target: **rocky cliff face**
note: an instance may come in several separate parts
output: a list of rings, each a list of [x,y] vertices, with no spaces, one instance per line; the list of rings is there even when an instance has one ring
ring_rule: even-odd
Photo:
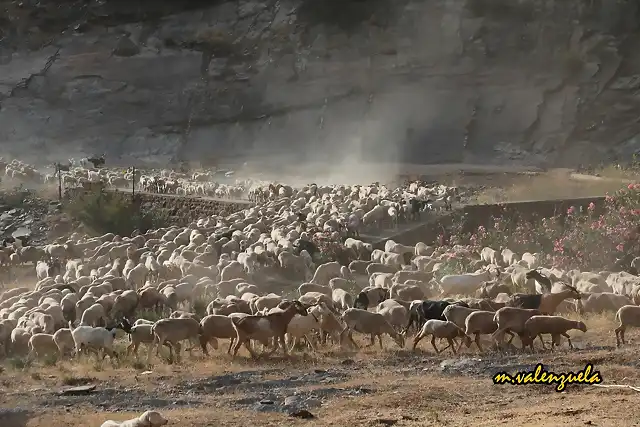
[[[472,162],[537,164],[567,166],[629,156],[640,148],[640,4],[633,0],[328,0],[142,1],[0,0],[0,152],[51,160],[103,151],[121,163],[217,157],[282,155],[295,160],[396,160],[414,163]]]

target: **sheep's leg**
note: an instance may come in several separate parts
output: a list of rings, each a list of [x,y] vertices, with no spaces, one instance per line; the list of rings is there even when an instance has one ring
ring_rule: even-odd
[[[235,341],[235,338],[231,338],[229,344],[228,350],[227,353],[230,354],[231,352],[231,350]]]
[[[570,350],[574,348],[571,341],[570,336],[565,332],[561,334],[563,336],[568,339],[567,340],[569,345]]]
[[[505,333],[510,335],[511,336],[507,343],[507,344],[511,345],[512,342],[516,335],[512,332],[510,330],[506,330]]]
[[[538,337],[542,345],[542,347],[545,351],[546,350],[546,346],[544,341],[542,337],[542,334],[539,334]],[[533,351],[533,340],[534,342],[533,338],[531,341],[531,347]],[[551,346],[553,347],[553,339],[552,337],[552,342]]]
[[[435,336],[432,336],[431,341],[431,343],[433,347],[437,354],[441,353],[440,352],[436,346],[435,342],[436,338]],[[445,348],[446,350],[446,347]]]
[[[294,336],[287,335],[287,340],[290,342],[286,343],[286,344],[289,349],[289,352],[293,352],[294,349],[297,344],[297,337],[292,337]]]
[[[305,335],[305,339],[307,340],[309,346],[313,352],[317,352],[317,347],[314,345],[313,340],[312,338]]]
[[[285,342],[285,335],[283,334],[280,336],[275,338],[275,342],[278,343],[278,342],[281,344],[283,352],[285,356],[289,356]]]
[[[134,353],[137,361],[138,356],[137,352],[138,348],[138,343],[133,343],[133,342],[129,344],[126,349],[126,356],[128,357],[133,350]]]
[[[626,329],[626,325],[620,325],[619,327],[615,329],[616,339],[617,343],[617,347],[620,347],[621,343],[623,345],[627,343],[625,343],[624,334]]]
[[[419,341],[423,339],[424,337],[424,336],[421,331],[414,339],[413,344],[412,351],[416,351],[415,350]]]
[[[461,340],[460,345],[458,347],[457,352],[460,352],[461,349],[464,344],[465,340]]]
[[[177,362],[179,363],[181,360],[181,345],[178,341],[177,343],[175,343],[176,361]]]
[[[370,343],[366,345],[366,347],[370,347],[374,345],[375,345],[375,336],[376,335],[372,334],[370,336]]]
[[[480,343],[480,333],[475,333],[475,337],[474,340],[479,351],[482,352],[483,352],[483,350]]]
[[[245,340],[247,341],[241,342],[241,344],[244,344],[250,354],[251,357],[254,358],[254,359],[258,357],[258,356],[251,348],[249,340]],[[237,354],[237,349],[236,352]],[[238,347],[239,349],[239,346]]]
[[[498,346],[502,346],[504,338],[505,332],[505,330],[499,329],[492,334],[492,338],[494,341]]]
[[[350,343],[357,349],[361,348],[358,345],[353,338],[353,335],[351,330],[349,329],[347,336],[348,336],[349,340]]]
[[[447,347],[448,349],[449,347],[455,356],[457,353],[455,348],[455,344],[452,338],[447,338],[447,340],[449,344]],[[461,347],[464,342],[465,341],[461,341],[460,346]]]
[[[382,338],[381,340],[381,335],[377,335],[379,343],[380,348],[381,350],[383,349]]]
[[[233,356],[235,357],[237,354],[239,349],[244,343],[244,341],[239,339],[238,339],[233,346]],[[249,350],[250,354],[252,351],[253,350]],[[231,349],[231,345],[230,343],[230,347]]]
[[[174,350],[173,346],[174,344],[170,342],[169,343],[169,358],[168,360],[170,364],[172,364],[174,360],[174,354],[173,350]]]

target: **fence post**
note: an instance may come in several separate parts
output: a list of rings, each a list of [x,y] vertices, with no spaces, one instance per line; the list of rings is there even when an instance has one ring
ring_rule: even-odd
[[[62,202],[62,188],[61,171],[61,167],[60,163],[56,163],[56,171],[58,175],[58,189],[59,201]]]

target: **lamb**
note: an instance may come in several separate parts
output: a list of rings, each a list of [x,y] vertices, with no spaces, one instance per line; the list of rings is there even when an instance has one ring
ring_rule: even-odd
[[[195,319],[189,317],[187,318],[174,318],[162,319],[156,322],[152,327],[151,331],[154,335],[154,343],[156,347],[156,355],[159,355],[160,345],[168,343],[170,352],[169,363],[173,363],[174,357],[173,351],[175,350],[176,354],[176,360],[180,361],[180,341],[196,339],[199,343],[201,341],[202,329],[201,324]]]
[[[480,344],[480,334],[492,334],[497,331],[498,325],[494,322],[495,312],[479,310],[469,314],[465,320],[465,334],[469,336],[473,333],[475,336],[474,341],[480,352],[484,351],[483,350]]]
[[[76,354],[79,354],[85,348],[96,353],[97,358],[102,350],[102,360],[107,353],[112,360],[117,359],[117,354],[113,348],[113,345],[116,333],[116,328],[107,329],[102,327],[79,326],[71,330],[72,337],[75,345]]]
[[[35,355],[35,356],[40,357],[44,355],[50,355],[58,353],[58,348],[54,340],[54,336],[52,334],[42,333],[37,333],[32,335],[28,343],[29,352],[28,357],[31,358]]]
[[[138,360],[138,349],[140,344],[143,343],[147,344],[148,348],[148,359],[151,357],[150,354],[153,348],[154,335],[151,331],[154,322],[143,320],[145,319],[138,319],[133,326],[129,322],[125,317],[124,317],[118,327],[124,331],[129,335],[130,344],[127,346],[126,353],[127,357],[133,350],[136,360]]]
[[[354,302],[353,307],[360,309],[365,310],[376,305],[390,297],[390,290],[385,288],[371,287],[366,287],[358,294]]]
[[[446,320],[451,322],[455,324],[459,327],[463,329],[465,328],[466,318],[472,313],[479,310],[456,305],[449,305],[444,309],[442,314]]]
[[[380,313],[374,313],[358,308],[348,308],[342,315],[342,319],[346,326],[340,334],[340,343],[342,344],[344,335],[346,334],[351,344],[358,348],[358,346],[353,339],[352,335],[352,331],[370,335],[371,342],[367,347],[375,345],[375,337],[378,337],[379,344],[381,349],[383,349],[381,337],[384,333],[389,334],[399,347],[404,347],[404,338],[403,334],[397,333],[385,318]]]
[[[377,312],[383,316],[392,327],[397,330],[402,330],[408,321],[409,317],[409,309],[403,305],[399,303],[394,300],[386,300],[392,303],[386,305],[382,303],[378,305]]]
[[[208,355],[207,344],[210,342],[215,350],[218,346],[217,338],[230,339],[227,354],[230,354],[232,347],[237,335],[232,323],[231,317],[219,315],[210,315],[205,317],[201,320],[202,334],[200,340],[201,346],[204,354]]]
[[[620,324],[615,330],[617,347],[626,344],[624,334],[628,327],[640,327],[640,306],[630,305],[625,305],[616,312],[615,319]]]
[[[443,315],[444,309],[448,306],[453,304],[468,307],[466,303],[461,301],[452,303],[452,302],[443,300],[441,301],[426,300],[424,301],[417,301],[411,304],[409,316],[409,320],[405,329],[405,333],[411,326],[415,326],[417,331],[428,320],[433,319],[446,320]]]
[[[71,331],[71,329],[67,328],[62,328],[53,333],[53,339],[58,349],[60,356],[64,356],[68,351],[72,351],[75,345]]]
[[[312,307],[307,310],[308,315],[306,316],[295,315],[288,324],[286,332],[287,345],[290,343],[289,351],[293,351],[299,338],[304,338],[313,351],[317,351],[309,337],[314,330],[321,331],[321,321],[322,317],[327,315],[330,311],[324,304],[321,303]]]
[[[240,318],[232,318],[233,327],[236,331],[236,341],[233,348],[233,356],[235,357],[240,347],[244,344],[253,359],[258,355],[254,353],[249,344],[249,339],[255,339],[261,342],[264,346],[268,346],[268,340],[275,337],[276,341],[274,347],[268,354],[272,354],[278,347],[278,343],[282,346],[284,354],[287,355],[287,349],[285,341],[285,334],[289,323],[296,313],[303,316],[307,316],[307,307],[299,301],[284,301],[279,305],[281,311],[273,312],[266,315],[253,315]]]
[[[560,336],[566,337],[570,348],[573,349],[570,337],[566,332],[572,329],[580,330],[586,332],[587,328],[584,322],[571,320],[560,316],[535,315],[529,318],[524,325],[525,332],[528,336],[529,344],[532,351],[534,348],[533,343],[536,337],[540,339],[543,349],[547,349],[542,338],[542,334],[552,334],[552,340],[551,349],[553,350],[554,345],[558,345],[560,340]]]
[[[462,337],[462,341],[457,351],[459,351],[464,343],[469,348],[471,344],[471,338],[458,326],[454,323],[449,321],[444,321],[436,319],[430,319],[423,325],[421,330],[414,339],[412,351],[415,351],[416,347],[420,340],[421,340],[428,335],[432,335],[431,343],[436,353],[440,353],[450,347],[453,354],[457,354],[455,347],[454,338],[458,337]],[[445,338],[448,342],[448,346],[441,350],[436,347],[435,342],[435,338]]]
[[[492,336],[495,342],[501,345],[505,333],[509,333],[511,337],[508,343],[510,344],[515,336],[514,333],[518,334],[523,342],[523,349],[525,348],[526,338],[526,334],[524,328],[526,321],[532,316],[542,314],[538,309],[527,309],[511,307],[504,307],[495,312],[493,321],[499,326]]]
[[[109,420],[104,422],[100,427],[159,427],[167,424],[168,420],[163,417],[159,412],[155,411],[146,411],[140,416],[136,418],[120,422]]]
[[[335,288],[332,292],[332,298],[334,305],[338,310],[343,311],[353,306],[354,302],[351,294],[344,290],[339,288]]]

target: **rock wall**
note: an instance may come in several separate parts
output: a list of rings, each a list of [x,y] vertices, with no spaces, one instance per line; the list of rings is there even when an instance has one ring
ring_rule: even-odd
[[[252,205],[248,202],[220,201],[193,197],[178,197],[170,195],[166,195],[146,193],[136,193],[135,198],[141,209],[150,210],[166,210],[174,224],[180,226],[185,226],[194,221],[200,218],[215,215],[219,215],[226,216]],[[65,198],[70,199],[86,194],[86,191],[80,188],[70,188],[65,191]]]
[[[0,0],[4,13],[0,20],[0,139],[4,153],[51,161],[73,155],[106,152],[111,163],[165,162],[170,159],[200,160],[204,157],[281,156],[288,160],[327,159],[334,165],[343,161],[396,160],[417,163],[526,163],[561,167],[628,156],[640,147],[637,91],[640,86],[640,3],[629,0],[354,0],[332,1],[303,0],[169,1],[142,2],[62,0],[18,1]]]

